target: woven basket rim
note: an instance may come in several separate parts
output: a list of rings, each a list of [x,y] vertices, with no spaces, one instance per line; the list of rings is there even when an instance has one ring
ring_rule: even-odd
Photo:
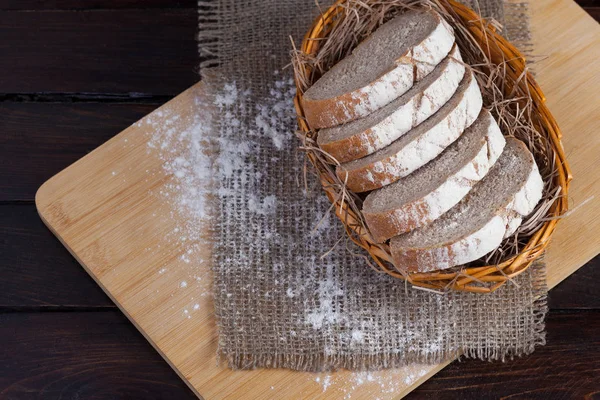
[[[453,290],[483,293],[491,293],[513,278],[527,270],[533,262],[542,256],[559,221],[568,208],[568,190],[572,175],[561,140],[562,134],[555,119],[546,104],[544,94],[530,71],[526,70],[525,58],[519,50],[496,31],[492,24],[484,24],[469,24],[468,28],[475,38],[493,37],[503,53],[505,61],[512,69],[513,74],[520,77],[525,71],[525,78],[515,83],[519,85],[527,85],[532,99],[533,109],[537,114],[550,141],[555,154],[555,163],[557,170],[555,177],[557,185],[561,187],[561,195],[553,203],[549,211],[550,217],[531,237],[520,253],[499,264],[465,268],[458,271],[439,270],[426,273],[402,273],[388,264],[393,264],[387,245],[376,244],[365,232],[357,231],[356,216],[348,206],[338,201],[329,186],[330,182],[321,174],[321,183],[330,201],[336,204],[335,210],[352,241],[369,253],[381,271],[397,278],[404,279],[416,287],[434,290]],[[317,18],[302,40],[301,51],[310,55],[317,54],[323,38],[327,36],[335,22],[335,18],[343,11],[342,5],[349,0],[338,0]],[[483,20],[474,10],[454,0],[440,0],[442,6],[464,21]],[[301,86],[296,75],[297,94],[294,100],[300,129],[305,134],[312,131],[304,119]],[[309,155],[309,159],[320,173],[315,159]]]

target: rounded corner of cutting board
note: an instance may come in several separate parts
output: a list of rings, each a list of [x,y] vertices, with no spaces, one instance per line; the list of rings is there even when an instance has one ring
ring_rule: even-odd
[[[55,175],[49,179],[42,184],[37,190],[35,194],[34,200],[37,211],[40,217],[46,225],[50,225],[49,224],[47,209],[48,205],[51,203],[52,189],[52,184],[55,179],[57,175]]]

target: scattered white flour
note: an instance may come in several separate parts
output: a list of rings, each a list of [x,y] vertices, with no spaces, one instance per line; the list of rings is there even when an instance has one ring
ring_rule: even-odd
[[[255,118],[255,122],[257,129],[261,130],[263,134],[271,138],[274,146],[278,150],[283,150],[285,145],[293,138],[289,131],[289,126],[288,122],[293,98],[295,94],[295,88],[291,79],[279,80],[274,83],[274,87],[270,89],[270,95],[269,100],[261,104],[257,104],[256,108],[257,114]]]
[[[212,191],[213,165],[210,153],[214,147],[213,141],[210,136],[210,125],[213,117],[210,112],[190,112],[183,116],[167,110],[158,110],[155,114],[157,118],[150,117],[145,119],[146,123],[151,125],[153,133],[148,143],[149,150],[158,155],[162,162],[162,167],[167,176],[171,177],[155,195],[158,195],[172,207],[171,219],[182,222],[175,227],[169,240],[175,240],[185,244],[184,253],[180,258],[186,262],[191,262],[190,256],[194,253],[193,243],[200,243],[207,239],[207,226],[206,222],[212,214],[212,206],[209,198]],[[199,110],[203,110],[207,107],[202,104],[202,100],[196,99],[196,106]]]
[[[265,215],[273,213],[276,211],[277,199],[274,195],[269,195],[262,199],[262,200],[253,195],[250,199],[247,206],[249,211],[255,213],[259,215]]]
[[[354,330],[351,335],[352,337],[352,342],[361,343],[363,342],[364,334],[362,331],[358,330]]]
[[[153,218],[166,218],[163,223],[169,224],[176,223],[172,230],[163,237],[163,241],[169,243],[168,249],[178,248],[180,252],[179,257],[164,265],[157,271],[165,281],[173,281],[171,273],[178,277],[175,283],[179,289],[189,289],[181,292],[176,296],[187,296],[188,302],[181,311],[182,316],[189,319],[193,312],[202,309],[194,297],[203,297],[212,294],[210,280],[202,281],[200,271],[206,274],[207,268],[202,249],[210,235],[210,227],[208,223],[213,212],[210,198],[212,191],[213,163],[210,153],[214,147],[214,140],[209,136],[212,116],[209,112],[204,112],[206,105],[198,98],[193,110],[180,114],[166,107],[141,121],[138,125],[146,124],[150,126],[151,135],[148,142],[148,151],[159,157],[162,162],[162,171],[145,170],[149,179],[157,177],[168,176],[167,181],[149,194],[159,198],[168,205],[171,211],[169,216],[158,216],[153,213]],[[163,247],[159,244],[155,250],[158,257],[163,256],[164,242]],[[188,274],[181,280],[182,269]]]
[[[333,307],[335,297],[343,295],[344,293],[338,283],[334,280],[333,271],[334,266],[330,264],[326,266],[326,280],[319,282],[318,295],[318,300],[319,304],[317,309],[310,311],[306,316],[306,323],[312,326],[313,329],[321,329],[324,323],[330,323],[328,324],[343,322],[347,317],[346,315],[337,310]]]
[[[323,392],[328,392],[329,397],[344,399],[361,399],[365,398],[365,390],[369,392],[371,397],[367,397],[374,400],[390,399],[395,398],[400,391],[411,386],[421,378],[426,375],[429,370],[425,365],[411,365],[395,371],[368,371],[336,374],[334,373],[325,373],[317,374],[314,381],[320,385]]]

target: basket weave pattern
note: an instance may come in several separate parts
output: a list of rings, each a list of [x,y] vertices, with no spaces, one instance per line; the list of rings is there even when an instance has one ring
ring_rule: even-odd
[[[473,267],[458,267],[448,270],[425,273],[408,273],[394,266],[388,245],[375,243],[364,224],[362,216],[350,207],[344,197],[339,195],[339,183],[313,153],[307,151],[307,156],[318,172],[322,186],[352,241],[369,253],[374,261],[377,269],[395,277],[404,279],[415,286],[436,290],[456,290],[485,293],[494,291],[511,279],[524,271],[537,259],[541,256],[547,246],[561,215],[567,211],[568,186],[572,178],[561,141],[561,132],[554,118],[546,106],[544,95],[531,73],[527,70],[524,56],[508,41],[496,31],[493,24],[483,23],[481,18],[475,11],[453,0],[443,0],[438,3],[449,13],[462,22],[493,64],[504,64],[506,68],[504,92],[510,93],[516,85],[530,94],[532,102],[532,120],[537,131],[547,138],[552,148],[556,172],[551,179],[555,180],[554,184],[561,188],[561,192],[549,209],[544,222],[518,254],[496,265],[488,265]],[[347,0],[339,0],[316,20],[302,42],[301,52],[313,56],[317,54],[323,41],[343,14],[344,10],[342,6]],[[296,75],[297,92],[295,102],[300,129],[308,140],[314,139],[315,133],[307,124],[301,104],[302,94],[302,87]]]

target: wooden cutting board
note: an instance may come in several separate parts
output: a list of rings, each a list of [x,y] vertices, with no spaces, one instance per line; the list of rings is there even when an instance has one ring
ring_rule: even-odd
[[[203,85],[199,83],[47,181],[36,194],[36,204],[43,220],[88,272],[196,394],[207,399],[262,399],[339,398],[343,397],[392,399],[402,397],[446,365],[415,366],[372,373],[370,377],[345,371],[332,374],[314,374],[281,370],[231,371],[216,363],[217,337],[210,288],[210,266],[208,262],[187,263],[182,243],[167,239],[180,222],[163,196],[155,195],[175,179],[164,172],[159,153],[147,146],[154,130],[164,122],[165,115],[180,114],[176,127],[184,130],[198,107],[194,100],[203,94]],[[571,0],[532,0],[532,25],[536,54],[549,57],[536,65],[538,79],[547,96],[548,103],[564,132],[564,144],[575,177],[570,194],[573,213],[560,225],[548,252],[548,284],[553,287],[600,252],[600,116],[598,112],[600,87],[600,26]],[[197,256],[210,261],[210,246],[203,246]]]

